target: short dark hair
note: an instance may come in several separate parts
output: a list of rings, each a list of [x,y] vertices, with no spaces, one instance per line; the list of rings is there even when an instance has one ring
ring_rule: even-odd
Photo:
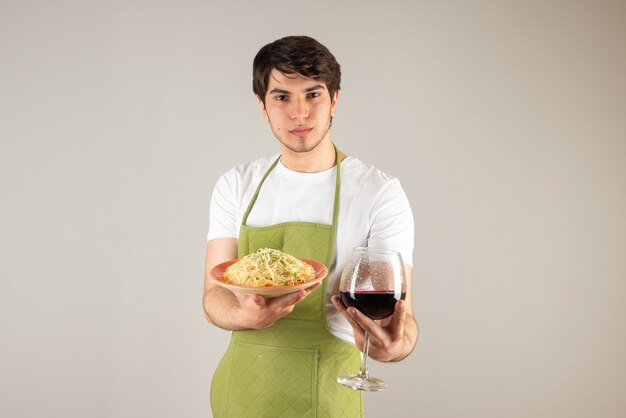
[[[259,96],[264,105],[271,71],[275,69],[285,74],[297,74],[324,82],[332,99],[336,91],[340,90],[340,83],[341,75],[340,66],[333,55],[326,47],[316,40],[307,36],[286,36],[262,47],[254,58],[253,67],[253,92]]]

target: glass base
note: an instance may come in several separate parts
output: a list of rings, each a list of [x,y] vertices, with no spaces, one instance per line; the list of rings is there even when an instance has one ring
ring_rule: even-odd
[[[383,380],[373,377],[369,377],[365,378],[359,375],[351,375],[347,376],[344,376],[337,378],[337,382],[343,385],[351,388],[356,390],[367,391],[381,391],[387,388],[387,384]]]

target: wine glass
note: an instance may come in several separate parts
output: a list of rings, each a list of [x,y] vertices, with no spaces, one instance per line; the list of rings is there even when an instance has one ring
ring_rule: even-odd
[[[405,299],[406,291],[406,280],[404,266],[400,253],[390,250],[367,247],[356,247],[352,252],[343,270],[339,285],[340,297],[344,305],[354,307],[373,320],[383,319],[393,314],[396,302],[400,299]],[[387,386],[383,380],[370,376],[367,367],[367,361],[370,335],[366,332],[361,365],[359,373],[355,375],[342,376],[337,379],[338,383],[357,390],[370,391],[383,391]]]

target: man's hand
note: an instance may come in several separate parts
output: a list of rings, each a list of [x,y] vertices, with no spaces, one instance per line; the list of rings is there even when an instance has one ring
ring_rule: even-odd
[[[369,357],[379,361],[398,361],[403,359],[413,350],[417,337],[417,325],[413,318],[406,310],[405,301],[401,300],[396,302],[394,313],[391,317],[376,321],[369,318],[353,307],[347,308],[335,294],[331,299],[338,311],[345,317],[352,327],[357,347],[363,352],[366,331],[370,336]]]
[[[238,318],[237,322],[245,328],[252,329],[264,329],[270,327],[278,320],[286,316],[293,311],[296,304],[301,302],[309,294],[321,284],[317,284],[307,289],[272,298],[266,297],[256,294],[249,294],[233,293],[239,302],[240,308],[238,312]]]
[[[216,284],[211,278],[210,272],[217,264],[237,257],[237,240],[233,238],[220,238],[208,241],[205,274],[204,292],[202,301],[205,317],[211,323],[223,329],[230,330],[261,329],[269,327],[279,319],[284,317],[293,311],[294,306],[299,303],[309,294],[320,285],[320,282],[307,289],[273,298],[268,298],[257,294],[253,295],[246,295],[233,292]]]

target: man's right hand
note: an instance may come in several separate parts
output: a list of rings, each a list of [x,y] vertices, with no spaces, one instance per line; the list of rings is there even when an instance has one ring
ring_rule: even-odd
[[[249,329],[264,329],[270,327],[278,320],[286,316],[292,312],[296,304],[301,302],[311,292],[321,284],[318,283],[310,288],[272,298],[263,296],[258,294],[249,294],[233,293],[239,302],[240,308],[238,313],[239,317],[237,322]]]
[[[299,303],[312,291],[320,285],[319,283],[307,289],[273,298],[269,298],[256,294],[247,295],[233,292],[215,284],[210,275],[211,270],[218,264],[237,257],[238,239],[230,238],[218,238],[207,242],[207,252],[204,289],[202,304],[206,319],[211,323],[223,329],[230,330],[261,329],[270,327],[278,320],[286,316],[293,311],[294,306]]]

